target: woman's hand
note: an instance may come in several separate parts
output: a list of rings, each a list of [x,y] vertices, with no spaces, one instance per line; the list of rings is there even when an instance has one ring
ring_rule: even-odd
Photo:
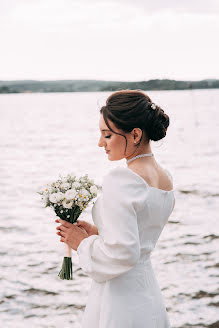
[[[61,242],[65,242],[67,244],[73,249],[77,251],[78,246],[79,246],[81,241],[86,238],[88,237],[88,235],[85,229],[82,227],[77,226],[59,218],[60,219],[55,220],[55,222],[58,222],[62,224],[55,229],[60,230],[56,233],[60,236],[61,236],[60,240]]]
[[[76,222],[78,227],[81,227],[85,229],[89,237],[90,236],[95,234],[98,235],[98,230],[96,226],[89,223],[85,221],[81,220],[77,220]]]

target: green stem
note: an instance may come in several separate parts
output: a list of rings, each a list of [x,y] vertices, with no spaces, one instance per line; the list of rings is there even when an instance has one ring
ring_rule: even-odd
[[[66,280],[73,280],[72,267],[72,258],[70,257],[64,257],[63,259],[62,268],[59,273],[58,276],[61,278],[59,279]]]

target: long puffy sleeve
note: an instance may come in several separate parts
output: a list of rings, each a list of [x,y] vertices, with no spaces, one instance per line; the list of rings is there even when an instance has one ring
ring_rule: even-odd
[[[85,273],[97,282],[104,282],[120,275],[131,269],[137,262],[140,256],[139,231],[138,232],[137,214],[145,205],[148,190],[143,180],[134,175],[128,168],[117,167],[113,169],[104,177],[102,187],[102,198],[99,205],[103,224],[100,235],[92,235],[82,240],[77,250],[79,258],[79,264]]]

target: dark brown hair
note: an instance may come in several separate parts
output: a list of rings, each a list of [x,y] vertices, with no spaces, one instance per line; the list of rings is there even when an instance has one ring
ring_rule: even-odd
[[[127,133],[131,132],[135,128],[140,128],[143,132],[140,140],[138,145],[140,144],[144,131],[146,136],[146,139],[149,143],[149,140],[157,141],[165,137],[167,129],[169,125],[169,116],[158,106],[152,103],[151,99],[146,94],[141,91],[137,90],[122,90],[113,93],[108,97],[106,101],[106,105],[101,107],[100,112],[103,116],[105,122],[109,129],[113,132],[120,135],[124,136],[126,140],[126,148],[127,146],[127,140],[126,136],[117,132],[113,131],[109,124],[108,119],[112,121],[117,128]]]

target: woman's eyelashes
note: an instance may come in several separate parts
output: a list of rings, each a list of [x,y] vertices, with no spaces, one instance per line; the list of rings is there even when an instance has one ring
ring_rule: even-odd
[[[104,137],[106,138],[110,138],[112,136],[110,135],[106,136]]]

